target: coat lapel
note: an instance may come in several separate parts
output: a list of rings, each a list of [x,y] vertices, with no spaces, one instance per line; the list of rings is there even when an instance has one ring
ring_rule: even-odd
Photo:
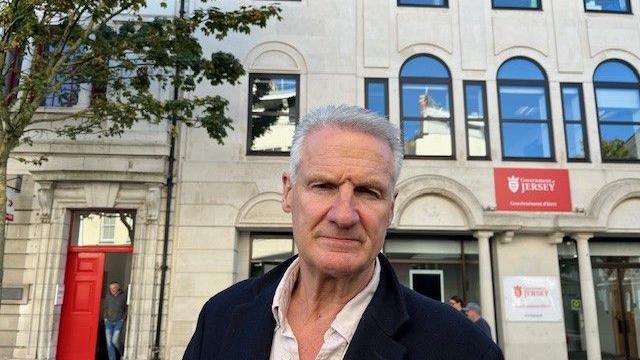
[[[255,297],[253,301],[235,306],[232,310],[231,320],[228,325],[230,329],[220,352],[224,359],[269,359],[275,324],[271,308],[274,295],[277,287],[282,277],[294,258],[290,258],[268,273],[257,283],[254,291]]]
[[[379,285],[359,324],[344,359],[385,359],[392,360],[405,358],[407,350],[403,345],[394,340],[393,336],[409,318],[401,288],[389,262],[383,255],[379,255],[381,270]]]

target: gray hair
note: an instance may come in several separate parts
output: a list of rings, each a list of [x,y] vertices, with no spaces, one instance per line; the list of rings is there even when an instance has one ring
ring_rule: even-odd
[[[295,183],[297,170],[301,159],[303,145],[305,137],[317,130],[332,127],[357,131],[376,137],[386,142],[392,151],[394,160],[394,167],[392,183],[394,187],[399,177],[403,159],[403,150],[398,128],[386,119],[369,110],[357,106],[341,105],[326,105],[318,108],[308,113],[300,122],[297,126],[294,133],[290,153],[290,174],[292,182]]]

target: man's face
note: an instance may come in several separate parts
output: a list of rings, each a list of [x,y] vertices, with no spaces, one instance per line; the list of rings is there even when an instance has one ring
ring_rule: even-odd
[[[388,144],[382,140],[364,133],[336,128],[325,128],[308,134],[303,146],[295,185],[287,172],[283,176],[283,210],[292,214],[294,238],[303,264],[323,274],[333,277],[346,277],[362,273],[368,269],[382,248],[387,228],[390,224],[393,216],[394,197],[392,180],[393,174],[393,154]]]
[[[468,310],[467,310],[466,314],[469,319],[475,322],[476,321],[480,318],[480,316],[477,311],[470,309]]]
[[[120,288],[119,284],[114,283],[109,285],[109,290],[112,295],[116,295],[120,289]]]

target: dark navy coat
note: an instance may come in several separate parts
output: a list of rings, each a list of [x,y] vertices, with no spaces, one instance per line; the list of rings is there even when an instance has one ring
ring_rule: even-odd
[[[503,359],[500,349],[473,323],[449,306],[423,296],[401,285],[398,281],[389,262],[384,255],[379,254],[381,268],[380,283],[370,303],[364,313],[345,355],[345,359],[431,359],[454,360],[481,359],[486,360]],[[208,360],[225,359],[260,360],[269,358],[275,325],[271,307],[275,291],[293,257],[260,278],[246,280],[234,285],[211,298],[204,306],[200,314],[195,332],[185,352],[183,360]]]

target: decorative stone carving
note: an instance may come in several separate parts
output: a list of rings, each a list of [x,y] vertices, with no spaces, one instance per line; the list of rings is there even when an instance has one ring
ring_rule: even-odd
[[[555,233],[548,234],[549,244],[553,245],[557,245],[562,243],[564,237],[564,233],[562,232],[553,232]]]
[[[502,233],[497,235],[497,239],[498,239],[500,243],[504,244],[511,243],[513,240],[514,235],[514,231],[506,231]]]
[[[120,185],[120,183],[88,183],[84,185],[87,206],[98,208],[114,208]]]
[[[147,190],[146,196],[147,218],[147,222],[153,222],[158,221],[159,214],[160,210],[161,198],[161,189],[159,185],[150,185]]]
[[[53,200],[53,196],[54,182],[50,181],[43,181],[36,183],[40,186],[37,191],[37,196],[39,207],[39,215],[41,222],[46,223],[50,222],[51,216],[51,212]]]

